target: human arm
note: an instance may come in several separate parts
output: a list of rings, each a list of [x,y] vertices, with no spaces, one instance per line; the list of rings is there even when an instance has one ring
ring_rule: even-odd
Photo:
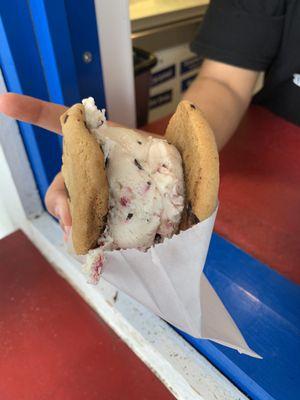
[[[196,104],[201,110],[213,129],[216,139],[218,148],[220,151],[233,134],[251,100],[252,95],[259,73],[255,71],[250,70],[233,66],[212,60],[205,59],[201,67],[198,76],[184,95],[184,99],[188,100]]]

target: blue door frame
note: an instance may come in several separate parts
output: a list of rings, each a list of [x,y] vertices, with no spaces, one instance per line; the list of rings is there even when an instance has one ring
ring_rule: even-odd
[[[105,107],[105,100],[96,21],[93,0],[11,0],[0,2],[0,56],[1,68],[8,91],[24,94],[60,104],[70,105],[80,101],[83,97],[93,96],[100,108]],[[23,141],[35,178],[40,195],[43,201],[48,186],[61,167],[61,138],[41,128],[20,122],[19,126]],[[87,50],[92,56],[91,62],[86,63],[83,58],[83,54]]]

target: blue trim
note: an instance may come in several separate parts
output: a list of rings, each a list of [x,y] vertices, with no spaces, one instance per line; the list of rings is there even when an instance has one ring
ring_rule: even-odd
[[[105,107],[105,100],[96,21],[93,1],[67,0],[11,0],[6,2],[0,2],[1,19],[0,40],[0,48],[1,66],[8,90],[29,95],[62,104],[70,105],[80,101],[82,97],[94,96],[98,107]],[[50,183],[61,167],[61,138],[42,129],[23,123],[19,123],[20,129],[23,140],[34,174],[42,200]],[[93,56],[93,61],[88,64],[84,63],[82,56],[83,52],[89,50]]]
[[[101,108],[105,107],[104,87],[103,82],[98,40],[97,25],[93,0],[85,0],[83,10],[83,3],[79,0],[32,0],[28,0],[35,32],[48,88],[50,100],[61,104],[71,105],[79,101],[83,98],[91,96],[95,98],[96,104]],[[86,64],[83,60],[83,54],[86,50],[92,54],[92,62]]]
[[[106,108],[104,90],[103,76],[100,56],[100,45],[98,39],[97,24],[93,0],[84,0],[84,13],[82,7],[83,3],[79,0],[65,0],[65,6],[67,11],[67,15],[74,58],[75,65],[77,76],[77,81],[81,98],[85,98],[90,96],[94,97],[95,101],[99,108]],[[83,52],[89,51],[92,55],[92,62],[88,63],[83,62]]]
[[[300,286],[289,281],[278,274],[274,271],[214,233],[212,240],[205,268],[205,273],[244,335],[250,347],[263,356],[263,360],[254,359],[209,341],[196,339],[188,335],[181,333],[192,345],[202,353],[221,371],[252,399],[273,399],[292,400],[300,398],[300,387],[299,383],[300,369]]]
[[[48,101],[48,95],[42,69],[40,63],[39,53],[35,44],[35,39],[26,0],[11,0],[0,2],[0,51],[1,67],[8,90],[18,93],[22,93],[43,99]],[[61,152],[58,137],[40,128],[24,123],[20,123],[19,126],[22,137],[34,174],[39,192],[42,198],[43,198],[51,181],[60,168],[61,160]]]
[[[80,96],[78,88],[71,44],[64,1],[58,0],[28,0],[29,5],[39,51],[47,84],[50,102],[51,101],[61,104],[71,105],[80,101]]]

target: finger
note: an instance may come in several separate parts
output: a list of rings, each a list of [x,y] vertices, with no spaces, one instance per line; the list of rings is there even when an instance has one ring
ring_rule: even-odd
[[[68,199],[68,195],[64,183],[63,178],[60,172],[55,178],[51,184],[46,194],[45,201],[47,209],[51,214],[59,220],[60,224],[64,230],[65,234],[69,234],[71,228],[72,222],[69,206]]]
[[[48,210],[54,217],[58,219],[60,225],[63,230],[65,235],[66,240],[69,235],[72,225],[72,221],[67,198],[66,193],[62,191],[53,190],[51,194],[46,197],[46,205]]]
[[[0,112],[1,112],[15,119],[33,124],[56,133],[61,133],[61,129],[59,117],[68,109],[64,106],[44,101],[28,96],[12,93],[6,93],[1,95],[0,96]]]
[[[71,217],[69,209],[69,205],[65,197],[61,196],[58,196],[56,200],[55,212],[59,221],[59,223],[64,233],[64,240],[67,241],[69,237],[71,230],[72,224]]]

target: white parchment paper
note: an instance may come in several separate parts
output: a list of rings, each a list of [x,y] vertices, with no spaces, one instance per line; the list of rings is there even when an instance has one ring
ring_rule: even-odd
[[[254,351],[249,348],[240,331],[206,277],[203,271],[217,211],[217,209],[212,216],[189,229],[178,234],[151,248],[146,253],[133,249],[121,250],[104,253],[106,260],[102,272],[102,278],[111,283],[144,305],[156,314],[174,326],[195,337],[208,339],[237,350],[250,356],[260,358]]]

